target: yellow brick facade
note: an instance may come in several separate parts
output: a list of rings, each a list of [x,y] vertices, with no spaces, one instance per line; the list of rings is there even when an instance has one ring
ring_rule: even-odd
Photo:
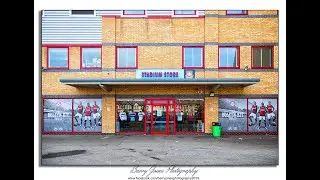
[[[205,100],[205,133],[209,133],[212,132],[212,122],[218,122],[218,98],[216,97],[206,97]]]
[[[102,105],[103,103],[102,110],[102,132],[105,133],[114,133],[115,131],[115,118],[116,120],[115,113],[115,97],[103,97],[102,100]]]
[[[218,43],[278,43],[278,18],[223,18],[215,17],[193,18],[176,18],[160,19],[138,18],[116,18],[104,17],[102,20],[102,42],[107,43],[206,43],[204,49],[204,62],[205,68],[195,72],[195,78],[260,78],[260,82],[254,85],[244,87],[238,86],[227,87],[223,86],[216,90],[214,94],[221,95],[278,95],[278,71],[251,71],[251,56],[252,50],[250,45],[246,45],[240,46],[240,70],[228,71],[218,70]],[[102,133],[115,133],[115,102],[118,95],[182,95],[198,95],[199,91],[205,92],[204,96],[208,96],[213,86],[195,85],[148,85],[114,86],[110,92],[105,92],[101,88],[85,87],[76,87],[60,84],[60,78],[136,78],[136,71],[116,71],[116,47],[111,45],[102,46],[102,68],[101,72],[92,72],[86,71],[82,72],[66,71],[58,72],[42,71],[42,95],[75,96],[98,95],[103,96],[102,101]],[[138,46],[138,63],[137,65],[139,69],[182,69],[182,46],[174,45],[175,46],[158,45]],[[218,121],[218,97],[205,97],[205,133],[211,133],[211,123]],[[80,70],[80,46],[74,45],[69,47],[69,69]],[[278,11],[249,11],[248,15],[276,15]],[[42,46],[42,67],[47,68],[47,48]],[[274,47],[274,68],[278,69],[279,60],[278,56],[279,52],[277,44]],[[205,11],[205,14],[214,14],[225,15],[225,11],[219,10]],[[250,67],[248,71],[242,71],[246,66]]]
[[[172,46],[141,46],[143,47],[138,47],[139,54],[141,54],[138,58],[138,68],[161,68],[165,69],[166,68],[181,69],[182,67],[182,47]]]
[[[115,47],[111,46],[102,46],[102,68],[115,68]]]
[[[80,55],[81,57],[80,51],[80,47],[69,47],[69,59],[70,65],[69,63],[70,67],[68,68],[73,69],[79,69],[80,67]]]
[[[277,10],[251,10],[247,13],[250,15],[277,15],[278,14]]]
[[[262,43],[269,43],[278,42],[278,18],[219,18],[219,43],[234,43],[241,42]]]
[[[206,46],[205,49],[205,68],[218,68],[218,60],[217,62],[218,56],[218,46]]]
[[[118,43],[163,43],[186,42],[195,43],[204,42],[204,18],[194,18],[160,19],[152,19],[138,18],[134,19],[128,18],[129,19],[123,18],[117,18],[115,25],[116,32],[115,36]],[[107,24],[102,27],[109,25],[104,21],[102,22]],[[110,42],[107,38],[106,42]]]
[[[41,52],[42,56],[41,59],[41,63],[43,68],[47,68],[47,58],[46,60],[47,56],[47,48],[46,47],[42,47]]]

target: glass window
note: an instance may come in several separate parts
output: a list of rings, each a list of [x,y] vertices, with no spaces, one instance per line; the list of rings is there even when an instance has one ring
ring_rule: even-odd
[[[176,132],[178,133],[191,132],[204,132],[204,117],[203,104],[204,100],[202,99],[177,99],[176,104]]]
[[[227,10],[227,15],[246,15],[247,14],[247,10]]]
[[[145,117],[144,104],[144,100],[142,99],[117,99],[117,103],[116,132],[144,132],[144,123]]]
[[[71,13],[73,15],[94,15],[94,10],[72,10]]]
[[[101,66],[101,48],[82,48],[82,67],[85,68],[100,68]]]
[[[194,10],[175,10],[174,13],[176,15],[195,15],[196,13],[196,11]]]
[[[124,10],[123,13],[125,15],[145,15],[145,10]]]
[[[238,60],[238,48],[236,47],[219,47],[219,67],[229,67],[234,68],[239,67]]]
[[[117,48],[117,67],[120,68],[136,68],[136,48]]]
[[[187,48],[182,49],[184,50],[184,67],[203,67],[203,49],[202,47],[192,48],[187,47]]]
[[[255,68],[272,68],[272,48],[270,47],[254,47],[252,51],[253,55],[253,62],[252,67]]]
[[[68,48],[48,48],[48,67],[51,68],[68,68]]]

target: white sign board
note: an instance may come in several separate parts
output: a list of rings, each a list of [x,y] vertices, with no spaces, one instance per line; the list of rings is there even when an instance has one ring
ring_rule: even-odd
[[[184,70],[182,69],[148,69],[144,70],[138,69],[140,70],[136,70],[136,78],[141,79],[156,79],[154,78],[161,79],[169,79],[180,78],[184,78]]]

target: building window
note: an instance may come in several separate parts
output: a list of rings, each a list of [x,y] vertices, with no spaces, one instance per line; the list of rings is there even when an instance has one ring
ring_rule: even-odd
[[[204,66],[204,47],[183,47],[183,68],[203,68]]]
[[[48,48],[48,68],[68,68],[68,48]]]
[[[252,47],[252,68],[273,68],[273,47]]]
[[[117,47],[116,62],[116,67],[119,68],[133,68],[133,69],[137,68],[137,47]]]
[[[116,132],[119,133],[125,133],[132,132],[139,133],[144,133],[144,123],[145,119],[144,110],[144,100],[142,99],[117,99],[117,103],[116,124]]]
[[[95,11],[93,10],[71,10],[71,15],[95,15]]]
[[[145,10],[123,10],[123,15],[145,15]]]
[[[177,99],[175,113],[176,111],[176,132],[179,133],[185,133],[192,132],[199,133],[204,133],[204,104],[204,100],[202,99]]]
[[[246,10],[227,10],[226,13],[228,15],[247,15],[248,13],[248,11]]]
[[[81,64],[81,68],[101,68],[101,48],[81,48]]]
[[[219,47],[219,68],[239,68],[240,60],[240,52],[239,47]]]
[[[174,15],[196,15],[196,10],[174,10]]]

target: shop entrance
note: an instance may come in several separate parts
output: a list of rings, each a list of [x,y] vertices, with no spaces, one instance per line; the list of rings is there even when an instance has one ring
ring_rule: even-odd
[[[145,99],[145,114],[146,119],[145,124],[146,134],[159,135],[166,135],[175,134],[175,104],[176,100],[174,98],[168,99],[154,99],[148,98],[150,99]]]

